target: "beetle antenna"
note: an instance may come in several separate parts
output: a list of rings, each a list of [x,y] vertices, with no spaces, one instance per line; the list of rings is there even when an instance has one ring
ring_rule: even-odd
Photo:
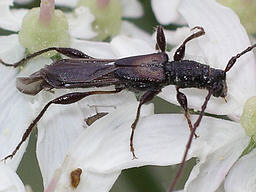
[[[246,53],[250,51],[254,48],[256,47],[256,44],[255,44],[251,46],[250,46],[240,53],[239,53],[235,56],[232,57],[229,61],[224,71],[227,72],[232,68],[235,63],[237,59]]]

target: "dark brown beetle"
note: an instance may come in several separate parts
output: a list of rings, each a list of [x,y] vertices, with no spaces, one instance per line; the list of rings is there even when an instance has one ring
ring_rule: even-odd
[[[102,94],[114,94],[126,89],[133,91],[145,92],[140,98],[135,120],[131,126],[132,130],[130,138],[130,149],[134,158],[136,158],[133,146],[133,141],[134,131],[140,115],[141,106],[150,101],[160,92],[162,88],[168,85],[175,85],[177,92],[177,99],[184,111],[191,133],[180,168],[172,185],[170,191],[174,188],[176,182],[182,171],[187,154],[197,127],[198,127],[203,116],[208,102],[211,96],[224,98],[227,94],[226,74],[232,67],[239,57],[256,47],[256,44],[249,47],[229,60],[225,70],[216,69],[195,61],[183,60],[185,53],[185,47],[186,43],[193,39],[201,36],[205,34],[203,27],[194,27],[199,31],[186,38],[182,44],[177,50],[174,55],[174,61],[169,61],[168,55],[165,53],[166,43],[162,27],[160,25],[157,29],[157,48],[160,52],[146,55],[142,55],[118,59],[97,59],[89,56],[78,50],[70,48],[61,48],[53,47],[45,49],[30,55],[15,64],[8,64],[1,61],[4,65],[16,67],[43,53],[54,50],[72,59],[61,59],[47,66],[27,77],[17,78],[17,88],[22,92],[26,94],[35,95],[43,89],[66,89],[77,88],[102,87],[114,85],[116,90],[110,91],[75,92],[66,94],[48,102],[23,135],[22,139],[11,154],[3,159],[12,158],[19,149],[21,145],[27,138],[35,125],[41,118],[51,104],[71,104],[91,95]],[[208,89],[208,94],[205,99],[202,109],[196,122],[192,125],[189,115],[186,96],[179,90],[182,88],[193,88]]]

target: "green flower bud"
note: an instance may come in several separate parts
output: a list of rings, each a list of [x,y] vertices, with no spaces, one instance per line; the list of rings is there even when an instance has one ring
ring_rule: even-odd
[[[99,40],[103,40],[107,38],[108,37],[115,35],[120,31],[121,25],[122,11],[122,7],[120,3],[120,0],[79,0],[77,4],[77,7],[83,6],[87,6],[95,17],[95,21],[93,23],[93,28],[98,34],[96,38],[94,39]]]
[[[244,128],[247,135],[252,137],[254,140],[255,142],[256,136],[256,96],[254,96],[247,100],[244,106],[243,115],[242,113],[241,120],[241,124],[243,128]]]
[[[229,7],[234,10],[239,17],[243,26],[244,26],[248,33],[253,34],[255,34],[256,33],[256,29],[255,25],[256,21],[256,1],[254,0],[216,0],[220,3],[225,6]]]
[[[28,53],[33,53],[40,50],[50,47],[54,46],[61,47],[68,47],[70,43],[70,38],[68,28],[68,23],[65,16],[63,12],[59,10],[54,10],[53,15],[52,13],[51,20],[47,24],[40,22],[39,18],[40,10],[39,8],[33,8],[26,14],[23,20],[22,27],[19,33],[19,40],[21,45],[28,49]],[[54,51],[50,51],[52,52],[45,53],[44,56],[50,57],[57,53]]]

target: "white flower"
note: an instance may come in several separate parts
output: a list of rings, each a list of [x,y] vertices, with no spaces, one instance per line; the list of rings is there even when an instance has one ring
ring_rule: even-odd
[[[225,181],[224,187],[226,192],[238,192],[242,191],[253,192],[256,190],[255,182],[256,176],[255,164],[256,156],[256,150],[254,149],[253,151],[239,159],[230,171]]]
[[[143,14],[143,10],[141,5],[138,0],[128,0],[130,1],[125,0],[121,0],[121,2],[123,9],[123,17],[130,17],[134,18],[141,17]],[[78,0],[71,0],[73,1],[65,0],[56,0],[56,4],[58,5],[72,7],[73,9],[76,5]]]
[[[185,24],[185,22],[183,18],[179,12],[178,13],[178,8],[181,1],[182,0],[151,0],[151,4],[152,8],[157,20],[162,24],[165,25],[172,23],[183,24]]]
[[[124,91],[113,96],[96,96],[89,97],[78,103],[65,106],[51,106],[38,124],[38,132],[37,155],[44,181],[45,191],[71,191],[70,173],[77,168],[81,168],[82,172],[77,191],[109,191],[122,169],[147,165],[167,165],[176,164],[181,161],[189,133],[188,125],[182,115],[153,115],[153,105],[145,105],[142,109],[141,117],[135,132],[134,145],[138,159],[133,161],[129,148],[130,127],[135,118],[136,111],[138,104],[133,94]],[[214,191],[219,188],[225,177],[247,144],[249,139],[244,133],[244,131],[238,123],[209,117],[204,117],[197,131],[200,137],[193,142],[188,158],[197,157],[201,160],[194,168],[185,187],[184,191]],[[192,1],[182,0],[178,9],[191,27],[199,25],[205,28],[206,35],[188,43],[186,53],[206,58],[208,63],[217,68],[224,69],[228,59],[248,46],[249,42],[247,35],[234,14],[227,9],[210,0],[201,1],[197,0]],[[16,70],[1,66],[0,72],[7,80],[0,83],[3,96],[8,103],[8,94],[16,98],[12,102],[21,101],[20,113],[6,117],[1,121],[7,121],[6,126],[1,126],[1,139],[6,136],[4,130],[8,129],[8,134],[14,137],[4,144],[7,151],[16,146],[10,142],[17,143],[22,134],[33,118],[47,101],[53,97],[52,93],[43,92],[33,99],[16,92],[14,80],[17,74]],[[243,103],[248,97],[255,94],[255,89],[250,82],[255,82],[254,76],[255,62],[252,53],[248,53],[240,59],[228,74],[229,95],[227,104],[217,99],[212,98],[207,110],[212,113],[229,115],[233,117],[240,117]],[[96,58],[117,58],[154,52],[153,45],[146,41],[124,36],[118,36],[109,43],[99,43],[82,41],[73,39],[71,47],[77,48]],[[9,48],[4,44],[0,44],[7,52],[0,54],[1,58],[7,62],[12,62],[20,59],[24,55],[24,51],[17,42],[17,35],[3,37],[1,41],[8,41],[8,44],[14,43],[13,47]],[[201,90],[195,91],[184,90],[192,107],[199,108],[205,97],[200,94],[205,92]],[[44,65],[52,62],[48,59],[36,59],[25,67],[23,74],[28,74],[39,69]],[[84,119],[97,111],[110,113],[96,122],[91,126],[84,130]],[[176,93],[172,85],[163,90],[162,97],[174,101]],[[8,123],[14,123],[19,128],[10,129]],[[225,183],[225,189],[228,189],[228,182],[232,180],[231,174]],[[0,157],[6,156],[9,152],[5,151]],[[63,94],[63,91],[56,91],[56,95]],[[237,167],[241,167],[244,159],[242,157],[241,162]],[[19,151],[21,157],[24,150],[24,145],[23,150]],[[17,117],[22,123],[16,123]],[[192,116],[193,122],[198,117]],[[5,85],[10,83],[10,89]],[[5,103],[7,109],[11,106]],[[244,93],[239,93],[242,89]],[[13,54],[18,56],[14,58]],[[145,36],[142,32],[141,36]]]
[[[86,188],[89,191],[106,191],[110,189],[117,177],[123,169],[151,164],[156,165],[166,165],[179,163],[182,157],[188,136],[187,125],[183,117],[179,115],[152,115],[141,119],[136,130],[135,137],[135,147],[138,160],[131,160],[131,155],[129,151],[129,138],[130,126],[134,118],[126,115],[137,109],[131,103],[128,108],[118,110],[107,117],[98,121],[84,132],[71,147],[61,168],[55,173],[59,175],[51,180],[55,182],[57,191],[61,191],[70,190],[70,184],[69,177],[71,172],[79,167],[83,170],[77,190],[82,190]],[[249,137],[245,135],[243,128],[237,123],[208,117],[204,117],[197,131],[199,138],[195,140],[189,153],[189,158],[193,156],[199,158],[200,162],[195,166],[185,187],[184,191],[214,191],[218,189],[230,169],[235,163],[248,143]],[[206,33],[206,37],[201,37],[190,42],[187,49],[188,54],[200,52],[199,56],[205,57],[210,65],[214,63],[216,68],[224,69],[229,59],[234,55],[245,49],[249,44],[248,37],[234,14],[228,10],[211,1],[207,1],[204,3],[198,1],[193,3],[194,7],[188,1],[184,1],[179,10],[183,13],[188,13],[187,20],[191,28],[197,25],[205,27]],[[236,98],[229,98],[228,102],[235,103],[235,106],[214,99],[207,109],[213,113],[219,113],[239,116],[242,107],[242,103],[251,95],[255,94],[254,89],[247,81],[246,87],[239,84],[233,85],[228,78],[229,88],[229,94],[235,94],[237,89],[248,89],[248,94]],[[244,79],[248,69],[244,64],[253,66],[255,63],[252,53],[249,53],[237,61],[232,73],[237,70],[235,67],[246,67],[238,71],[245,71],[236,75],[236,78]],[[199,4],[202,10],[213,15],[217,12],[222,19],[221,22],[215,22],[216,19],[210,20],[213,24],[207,22],[208,17],[194,14],[198,9]],[[196,100],[198,103],[197,108],[199,108],[205,96],[199,94],[205,91],[200,90],[194,94],[184,90],[188,96],[191,105]],[[162,94],[164,98],[175,97],[175,93],[168,86]],[[131,50],[120,41],[120,47],[123,50]],[[118,123],[124,119],[128,122],[123,124]],[[84,146],[90,146],[87,152],[84,148]],[[237,31],[235,33],[232,27],[236,27]],[[231,34],[235,38],[228,38]],[[200,20],[196,17],[205,18]],[[217,16],[216,20],[220,20]],[[193,50],[193,46],[197,48]],[[221,110],[217,108],[221,106]],[[195,116],[191,119],[195,120]],[[96,136],[99,140],[95,140]],[[101,183],[100,187],[97,183]]]
[[[137,106],[137,102],[133,93],[122,92],[118,94],[110,96],[93,96],[80,103],[66,106],[52,106],[43,117],[38,124],[38,132],[37,155],[45,186],[47,186],[56,169],[61,165],[69,147],[75,140],[84,130],[84,118],[102,111],[112,113],[110,112],[121,106],[125,108],[132,104]],[[56,94],[46,93],[42,93],[33,98],[24,95],[16,90],[15,83],[15,78],[17,74],[22,77],[40,69],[46,64],[50,64],[52,60],[39,58],[29,62],[19,74],[16,69],[6,67],[1,65],[1,70],[3,81],[1,81],[2,95],[4,99],[0,105],[5,107],[3,109],[0,129],[2,134],[0,140],[5,148],[1,148],[1,159],[10,154],[21,138],[25,130],[42,108],[45,103],[58,95],[66,93],[62,91],[56,91]],[[123,54],[130,55],[143,54],[153,52],[153,48],[144,41],[124,36],[120,36],[115,38],[111,43],[89,42],[73,39],[71,46],[79,49],[94,57],[101,58],[121,58]],[[1,38],[2,51],[0,57],[6,62],[12,63],[24,57],[24,49],[19,45],[17,35],[12,35]],[[13,160],[6,160],[11,164],[17,158],[20,160],[24,152],[25,144],[22,147],[15,156]],[[119,49],[119,46],[125,42],[128,49]],[[130,116],[129,113],[125,115]]]
[[[22,182],[19,178],[17,174],[16,174],[14,170],[12,170],[9,166],[5,165],[1,162],[0,165],[0,191],[9,192],[25,192],[25,190],[24,186]]]
[[[207,63],[215,68],[224,69],[229,59],[249,46],[250,42],[244,29],[241,25],[237,16],[229,9],[220,5],[214,1],[210,0],[204,1],[197,0],[193,1],[185,0],[180,2],[178,10],[191,28],[195,26],[201,26],[205,29],[206,35],[190,42],[187,44],[186,55],[195,55],[196,57],[205,58]],[[252,183],[255,181],[255,175],[251,175],[243,176],[244,180],[239,180],[239,172],[246,175],[246,170],[250,169],[250,164],[247,164],[247,168],[242,171],[242,168],[246,166],[244,163],[246,158],[248,163],[253,161],[253,155],[249,154],[238,161],[241,153],[248,143],[249,137],[245,135],[244,131],[239,123],[233,123],[241,131],[237,139],[231,137],[227,141],[224,139],[220,142],[229,142],[216,150],[208,153],[202,157],[198,155],[200,162],[194,167],[186,184],[184,191],[215,191],[222,187],[226,191],[254,191],[256,185]],[[250,52],[238,59],[235,65],[227,74],[228,95],[226,104],[222,99],[212,97],[206,109],[209,113],[221,115],[226,115],[238,121],[241,115],[245,101],[256,94],[256,88],[254,84],[256,80],[255,70],[256,64],[253,52]],[[191,108],[200,109],[206,95],[202,90],[187,89],[183,91],[187,96],[189,104]],[[162,90],[161,97],[176,103],[175,93],[175,89],[170,86]],[[223,127],[224,120],[217,120],[218,124],[214,125],[204,117],[202,121],[208,124],[208,126],[215,126],[216,129]],[[200,128],[208,129],[201,124]],[[220,183],[224,182],[224,188]],[[211,138],[212,134],[207,137]],[[225,182],[226,175],[228,175]],[[238,160],[237,164],[234,163]]]
[[[93,30],[91,26],[94,20],[94,16],[91,13],[89,9],[84,7],[76,8],[73,15],[71,12],[66,14],[68,19],[69,25],[70,35],[75,38],[84,39],[89,39],[95,37],[96,33]],[[1,9],[0,18],[0,27],[12,31],[19,31],[21,27],[22,21],[24,16],[28,10],[26,9],[10,9],[10,6],[13,5],[13,0],[1,0],[0,5],[0,11]],[[123,17],[134,18],[141,17],[143,14],[143,10],[141,4],[136,0],[129,0],[129,4],[127,0],[122,0],[121,3],[123,7]],[[137,37],[142,37],[142,39],[147,39],[150,43],[152,40],[149,35],[138,28],[133,24],[127,21],[123,21],[121,27],[121,33],[127,35]],[[75,7],[77,0],[71,1],[61,0],[57,0],[55,4],[65,6]]]
[[[68,159],[69,154],[67,154],[71,142],[76,142],[77,135],[70,137],[71,133],[74,132],[73,128],[75,120],[69,120],[65,118],[68,121],[63,121],[63,115],[60,116],[56,110],[64,110],[62,106],[53,106],[49,111],[38,124],[38,140],[37,155],[44,180],[44,187],[48,186],[53,176],[55,177],[54,171],[60,172],[59,171],[60,166],[65,158]],[[110,43],[103,43],[87,42],[74,39],[73,46],[85,52],[94,57],[101,58],[118,58],[123,57],[124,54],[129,56],[133,55],[149,53],[154,50],[145,42],[137,39],[133,39],[125,36],[118,36]],[[127,117],[132,117],[137,111],[128,111],[129,106],[132,105],[133,107],[138,105],[133,93],[124,91],[114,95],[106,95],[92,96],[84,99],[78,104],[82,110],[82,120],[92,114],[93,116],[96,112],[109,112],[110,114],[100,121],[104,124],[106,123],[106,119],[113,113],[121,113],[116,111],[120,108],[125,112],[125,117],[118,122],[121,124],[127,122]],[[98,143],[100,140],[98,136],[90,138]],[[126,41],[126,46],[122,49],[118,48]],[[62,138],[69,138],[70,144],[64,144],[67,140]],[[72,113],[73,118],[78,118],[77,113]],[[83,125],[76,125],[82,129],[83,129]],[[61,133],[62,137],[55,137]],[[75,122],[82,123],[81,119]],[[152,109],[151,107],[150,114],[153,113]],[[95,108],[90,106],[100,106]],[[115,128],[112,124],[111,128]],[[129,143],[127,143],[127,147],[129,147]],[[99,178],[103,176],[99,174]],[[89,186],[85,186],[86,190]],[[113,87],[108,89],[113,90]],[[68,126],[67,122],[71,124]],[[81,135],[82,131],[78,134]],[[51,112],[52,109],[55,112]],[[96,185],[91,187],[97,187]],[[54,116],[51,115],[54,113]],[[98,125],[97,127],[102,125]],[[129,126],[128,130],[130,130]]]
[[[55,171],[54,169],[50,170],[48,165],[43,162],[44,158],[50,159],[52,154],[54,161],[50,164],[58,166],[61,164],[67,149],[70,144],[84,129],[84,118],[97,112],[105,111],[110,112],[119,105],[129,103],[132,101],[137,103],[133,94],[127,94],[121,93],[114,96],[115,100],[111,99],[113,96],[105,96],[101,102],[93,97],[84,104],[84,111],[81,111],[78,104],[62,107],[55,106],[49,109],[49,116],[47,119],[47,114],[43,117],[38,126],[41,131],[38,137],[38,151],[46,150],[48,152],[46,156],[42,156],[38,155],[39,162],[41,167],[42,173],[48,175]],[[3,99],[1,101],[2,111],[1,120],[1,137],[0,141],[4,147],[1,148],[0,155],[1,159],[10,154],[14,149],[28,126],[42,108],[45,102],[59,94],[63,94],[63,92],[57,92],[54,96],[48,93],[42,94],[35,98],[27,97],[17,91],[15,84],[15,80],[18,73],[18,69],[9,68],[1,65],[1,94]],[[108,43],[97,43],[81,41],[72,39],[72,46],[84,50],[91,56],[101,58],[115,58],[121,56],[122,50],[118,51],[114,44],[118,44],[118,40],[113,41],[113,46]],[[25,49],[19,45],[17,35],[10,35],[12,36],[1,37],[1,47],[0,58],[6,62],[13,63],[24,57]],[[22,12],[18,10],[10,11],[9,7],[13,1],[5,0],[0,4],[3,16],[0,20],[0,26],[5,29],[17,31],[20,26],[22,18],[26,11],[25,9],[20,16],[16,16]],[[46,65],[51,63],[51,59],[43,59],[39,58],[29,63],[19,75],[28,75]],[[54,151],[59,148],[54,142],[49,144],[55,147],[49,148],[44,148],[45,146],[40,144],[46,138],[46,147],[49,143],[47,140],[51,140],[52,136],[50,132],[48,137],[44,127],[56,131],[55,136],[58,135],[59,140],[56,138],[53,140],[65,148],[62,152],[62,156],[58,154],[57,159],[54,159]],[[16,170],[25,149],[25,143],[11,161],[9,158],[6,163],[11,166],[16,166],[12,169]],[[139,53],[136,50],[143,54],[147,52],[152,52],[152,48],[149,46],[141,48],[131,48],[131,53],[128,51],[125,52],[132,55]],[[103,109],[99,109],[91,106],[101,104]],[[66,137],[59,137],[62,131]],[[136,42],[136,46],[139,45],[135,40],[131,39],[131,42]],[[122,37],[126,40],[130,41],[129,37]],[[65,116],[65,121],[63,121],[61,115]],[[44,182],[47,184],[47,178],[44,178]],[[44,172],[46,165],[48,170]],[[49,153],[49,149],[53,151]],[[125,24],[126,26],[131,24]]]

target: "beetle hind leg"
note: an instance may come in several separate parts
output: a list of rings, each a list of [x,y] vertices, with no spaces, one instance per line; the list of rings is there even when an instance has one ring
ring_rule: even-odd
[[[4,161],[8,159],[8,158],[12,158],[16,153],[29,136],[35,126],[42,117],[49,107],[53,104],[60,104],[64,105],[67,104],[71,104],[77,102],[86,97],[91,95],[108,94],[113,94],[122,91],[122,89],[115,89],[117,90],[109,91],[100,91],[82,92],[75,92],[66,94],[52,100],[47,103],[38,115],[28,127],[23,135],[21,140],[11,154],[7,156],[2,160]]]

